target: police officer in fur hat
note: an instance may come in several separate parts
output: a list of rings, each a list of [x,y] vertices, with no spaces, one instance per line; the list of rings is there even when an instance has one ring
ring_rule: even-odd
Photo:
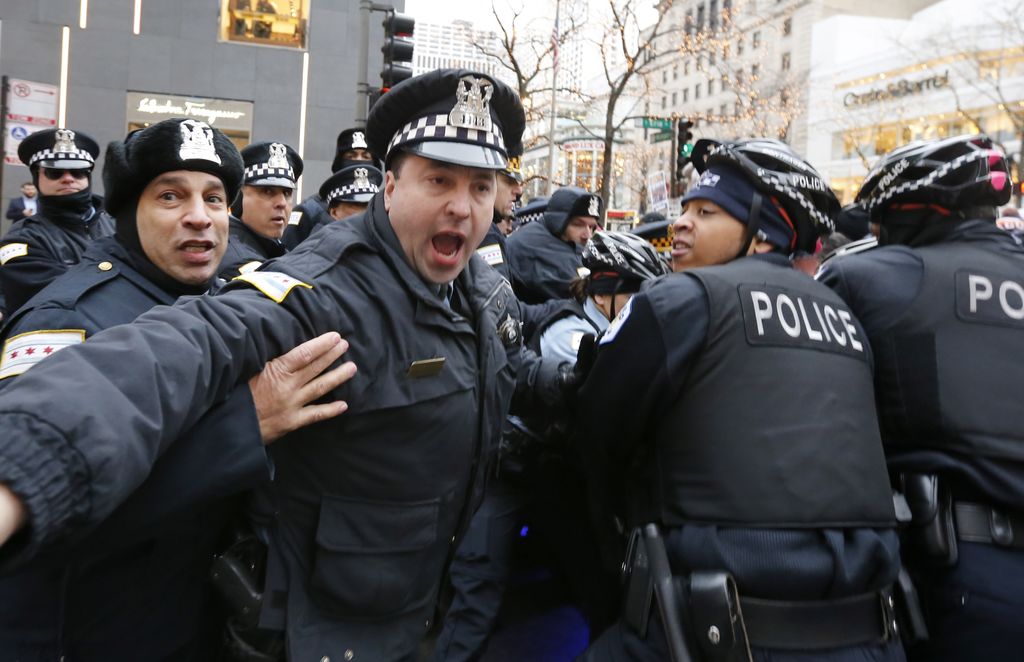
[[[281,239],[291,213],[296,182],[303,170],[302,158],[290,146],[279,142],[262,142],[249,145],[240,152],[245,166],[243,186],[232,208],[233,216],[230,220],[230,241],[219,271],[221,277],[228,280],[258,266],[267,259],[283,255],[286,251]]]
[[[330,215],[333,220],[340,220],[365,211],[369,202],[378,191],[383,181],[383,173],[377,168],[367,164],[356,164],[341,169],[325,181],[320,188],[319,195],[326,201]]]
[[[36,132],[21,142],[18,150],[19,158],[31,171],[33,183],[38,191],[37,213],[32,216],[17,221],[0,242],[0,288],[7,315],[12,314],[48,283],[78,261],[85,248],[94,240],[113,233],[113,220],[101,211],[102,200],[91,192],[91,178],[99,148],[94,139],[79,131],[61,128]]]
[[[136,660],[141,659],[213,660],[221,637],[217,604],[205,580],[206,568],[234,504],[225,498],[269,478],[265,444],[284,432],[273,428],[282,413],[296,413],[303,403],[287,402],[304,384],[284,384],[262,375],[251,388],[243,384],[184,435],[155,464],[145,483],[94,532],[64,552],[34,561],[21,570],[0,579],[0,659]],[[211,286],[227,242],[229,200],[237,193],[242,177],[242,162],[232,142],[219,131],[198,120],[171,119],[146,128],[108,146],[104,172],[109,207],[117,221],[117,235],[99,239],[87,248],[80,263],[53,281],[13,316],[4,332],[0,371],[0,389],[13,388],[52,357],[108,328],[129,322],[155,306],[172,304],[179,296],[201,294]],[[120,402],[97,399],[85,391],[80,405],[97,417],[120,408]],[[131,348],[108,357],[101,370],[133,362],[139,355]],[[86,430],[82,439],[97,450],[111,450],[112,439]]]
[[[289,219],[289,224],[282,239],[285,246],[290,250],[307,237],[318,227],[328,223],[332,220],[330,216],[326,201],[318,192],[314,194],[295,207]],[[361,128],[349,128],[340,132],[337,138],[335,155],[331,165],[332,173],[337,173],[348,167],[356,165],[368,165],[376,167],[379,165],[370,152],[366,136],[366,130]]]
[[[563,187],[555,192],[549,200],[541,223],[532,223],[509,236],[507,246],[512,282],[520,299],[527,303],[541,303],[551,299],[566,299],[570,297],[569,284],[579,275],[582,248],[600,225],[604,207],[600,196],[576,187]]]

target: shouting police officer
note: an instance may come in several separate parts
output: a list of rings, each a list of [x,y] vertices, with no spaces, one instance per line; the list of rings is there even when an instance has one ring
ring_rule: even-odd
[[[906,145],[883,157],[867,177],[856,199],[880,227],[878,249],[828,261],[820,278],[840,294],[863,323],[875,357],[878,412],[889,465],[913,510],[913,521],[903,538],[904,559],[914,574],[927,611],[929,641],[908,651],[913,660],[1017,659],[1024,645],[1020,628],[1024,603],[1024,413],[1016,396],[1024,377],[1024,361],[1020,350],[1024,335],[1024,249],[1014,237],[994,225],[998,206],[1010,199],[1010,184],[1005,157],[986,136],[972,135]]]
[[[236,388],[229,399],[208,414],[156,463],[145,483],[99,529],[64,553],[35,561],[17,573],[0,579],[0,659],[136,660],[141,659],[213,660],[221,632],[213,599],[203,578],[233,502],[225,498],[269,478],[263,445],[288,429],[275,433],[267,412],[293,406],[290,394],[304,389],[302,382],[269,392],[261,375],[250,390],[246,384]],[[80,342],[106,328],[126,323],[154,306],[173,303],[178,296],[203,293],[210,287],[227,242],[228,202],[238,190],[243,166],[230,140],[203,122],[175,119],[153,125],[109,146],[104,169],[108,208],[117,220],[117,236],[99,239],[85,251],[81,262],[56,279],[19,310],[6,327],[0,366],[0,385],[13,386],[28,371],[66,347]],[[182,152],[184,133],[200,132],[207,149]],[[326,416],[330,410],[304,412]]]
[[[903,659],[892,625],[889,585],[897,578],[899,563],[894,511],[874,409],[870,349],[860,326],[836,294],[792,268],[787,255],[813,245],[840,205],[815,170],[781,142],[763,139],[724,143],[698,142],[694,153],[701,180],[683,199],[682,215],[674,222],[673,271],[633,297],[602,337],[594,367],[580,393],[580,452],[592,481],[590,488],[633,533],[624,567],[629,575],[621,621],[606,632],[585,655],[586,660],[683,659],[687,648],[696,659],[820,660]]]
[[[305,429],[301,439],[273,446],[275,488],[261,492],[252,518],[269,544],[261,627],[285,632],[289,659],[412,660],[430,619],[446,559],[480,497],[486,455],[497,441],[523,358],[517,304],[509,285],[474,253],[493,215],[495,171],[506,166],[503,134],[517,141],[526,123],[521,104],[511,88],[484,75],[462,70],[438,70],[397,84],[374,107],[367,126],[370,143],[387,161],[386,183],[363,216],[328,225],[298,249],[232,281],[218,296],[194,298],[148,312],[134,323],[109,330],[36,366],[0,396],[0,481],[23,502],[29,521],[21,545],[34,549],[107,512],[142,479],[156,455],[238,383],[254,374],[268,358],[322,331],[339,330],[352,342],[349,354],[370,378],[355,378],[331,394],[359,404],[357,413]],[[123,455],[83,443],[83,426],[95,436],[144,447]],[[98,417],[84,411],[84,395],[119,407]],[[32,414],[38,392],[49,392],[56,407]],[[125,346],[134,348],[131,365],[113,359]],[[173,361],[139,360],[146,356],[173,356]]]
[[[230,240],[219,270],[221,277],[229,280],[242,273],[252,270],[271,257],[278,257],[286,252],[281,240],[290,215],[296,181],[303,171],[303,160],[291,147],[279,142],[263,142],[246,146],[241,153],[245,166],[245,172],[242,190],[232,209],[234,217],[230,219]]]
[[[31,171],[34,185],[38,190],[37,213],[15,223],[0,242],[0,284],[7,316],[12,314],[48,283],[79,261],[81,254],[92,240],[114,233],[113,220],[100,210],[99,199],[91,191],[91,174],[99,149],[97,143],[84,133],[68,129],[48,129],[32,134],[19,145],[18,156]]]

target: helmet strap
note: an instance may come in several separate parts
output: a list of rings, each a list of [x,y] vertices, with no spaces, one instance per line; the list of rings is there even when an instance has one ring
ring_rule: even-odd
[[[610,311],[610,318],[608,319],[614,320],[617,314],[616,307],[616,297],[624,281],[620,279],[616,284],[614,289],[611,294]]]
[[[749,213],[747,219],[745,231],[741,248],[735,259],[745,257],[755,236],[759,225],[763,197],[759,192],[755,191],[752,199]]]

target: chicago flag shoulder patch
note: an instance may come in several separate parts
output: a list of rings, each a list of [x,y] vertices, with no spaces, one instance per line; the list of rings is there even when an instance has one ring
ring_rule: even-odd
[[[24,333],[11,337],[4,343],[3,352],[0,356],[0,380],[21,374],[40,361],[66,347],[84,342],[85,338],[85,331],[81,329],[62,329],[58,330],[41,330]]]
[[[265,271],[252,271],[236,277],[231,281],[242,281],[250,284],[275,302],[281,303],[295,287],[303,287],[311,290],[313,286],[281,272]]]
[[[476,251],[485,262],[491,266],[495,266],[504,263],[500,245],[498,244],[490,244],[479,248]]]

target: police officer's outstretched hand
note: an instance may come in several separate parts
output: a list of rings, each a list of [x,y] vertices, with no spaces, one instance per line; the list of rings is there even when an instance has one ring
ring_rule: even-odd
[[[267,363],[263,370],[249,381],[258,418],[263,444],[267,445],[284,435],[307,425],[335,417],[347,410],[348,404],[341,400],[313,405],[309,404],[350,379],[356,372],[355,363],[347,362],[328,372],[320,374],[348,350],[348,343],[335,332],[329,332],[306,342]]]

